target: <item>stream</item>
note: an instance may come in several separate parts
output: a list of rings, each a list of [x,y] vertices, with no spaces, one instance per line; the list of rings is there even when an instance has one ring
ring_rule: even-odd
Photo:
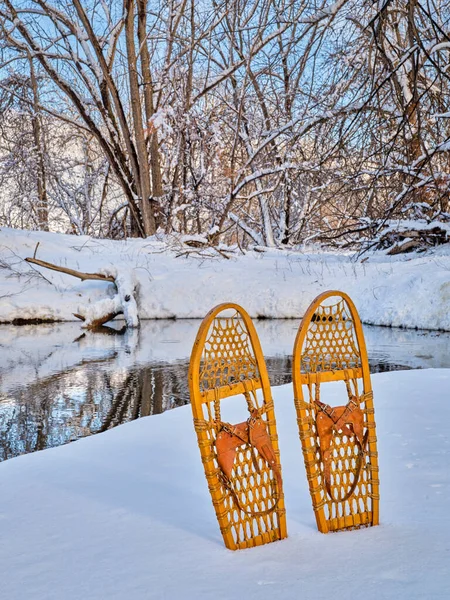
[[[0,325],[0,461],[23,454],[67,443],[82,437],[95,434],[140,417],[152,415],[189,403],[187,376],[189,356],[200,322],[196,320],[143,321],[139,330],[123,330],[120,321],[103,333],[84,332],[78,323],[64,323],[22,326]],[[414,368],[450,368],[450,333],[364,326],[371,373]],[[298,324],[296,320],[261,320],[255,322],[265,356],[272,386],[291,383],[291,355]]]

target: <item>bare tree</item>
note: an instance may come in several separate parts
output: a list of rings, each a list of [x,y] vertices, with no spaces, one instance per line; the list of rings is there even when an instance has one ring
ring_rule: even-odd
[[[129,207],[134,231],[143,235],[153,234],[156,229],[155,214],[161,190],[160,167],[156,131],[150,131],[150,120],[153,114],[153,95],[149,57],[144,33],[146,7],[142,0],[126,0],[118,15],[115,3],[82,3],[77,0],[60,8],[56,4],[40,0],[21,3],[6,0],[0,13],[3,19],[3,34],[11,46],[38,61],[49,77],[61,92],[63,101],[69,101],[78,113],[72,123],[88,129],[95,137],[121,186]],[[62,102],[57,104],[55,112],[67,119]],[[144,101],[140,92],[141,79],[145,88]],[[122,78],[128,72],[128,83]],[[104,25],[99,21],[100,11]]]

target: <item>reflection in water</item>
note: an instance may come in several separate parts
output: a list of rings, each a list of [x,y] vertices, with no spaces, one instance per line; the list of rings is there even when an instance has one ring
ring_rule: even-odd
[[[189,396],[187,386],[185,362],[133,368],[116,373],[94,362],[75,367],[69,372],[55,375],[26,386],[18,388],[6,394],[0,393],[0,461],[19,455],[59,445],[93,434],[102,432],[118,425],[140,417],[161,413],[167,410],[187,403]]]
[[[79,324],[61,324],[20,327],[0,326],[0,460],[62,444],[106,430],[136,418],[157,414],[189,402],[187,375],[190,350],[200,321],[152,321],[143,323],[139,331],[113,330],[105,328],[105,335],[80,332]],[[372,372],[395,370],[403,368],[450,367],[450,334],[445,334],[367,327],[366,332]],[[262,321],[256,323],[265,354],[272,386],[291,382],[291,351],[298,324],[294,321]]]

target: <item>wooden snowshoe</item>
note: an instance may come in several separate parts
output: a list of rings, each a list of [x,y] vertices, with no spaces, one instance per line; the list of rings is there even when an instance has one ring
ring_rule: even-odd
[[[284,501],[276,424],[269,380],[257,333],[249,316],[241,307],[235,304],[221,304],[210,311],[201,324],[191,355],[189,374],[189,384],[194,423],[205,473],[216,514],[226,547],[233,550],[254,547],[287,537]],[[236,425],[222,421],[221,406],[225,398],[241,394],[248,411],[246,420]]]
[[[318,296],[311,304],[301,322],[294,345],[293,366],[294,397],[300,436],[313,506],[319,530],[324,533],[379,524],[379,489],[377,443],[371,382],[367,353],[361,322],[353,302],[346,294],[336,291],[329,291]],[[320,400],[321,384],[331,381],[343,381],[345,385],[342,405],[332,407]]]

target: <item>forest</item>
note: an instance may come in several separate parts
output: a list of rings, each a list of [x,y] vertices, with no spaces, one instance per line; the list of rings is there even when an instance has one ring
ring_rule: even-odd
[[[0,9],[0,226],[118,239],[155,235],[192,236],[199,244],[280,247],[294,247],[313,242],[337,248],[380,248],[415,249],[447,241],[450,132],[450,47],[450,3],[439,0],[230,0],[73,0],[1,0]]]

